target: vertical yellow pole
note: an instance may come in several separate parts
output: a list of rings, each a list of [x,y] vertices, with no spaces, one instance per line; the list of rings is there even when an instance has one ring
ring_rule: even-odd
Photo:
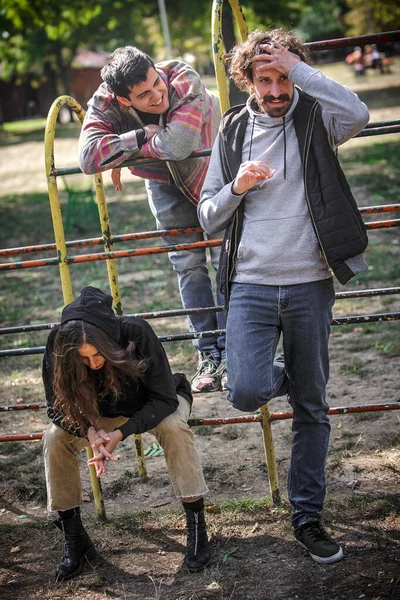
[[[220,101],[221,112],[223,113],[230,107],[228,86],[225,68],[223,39],[222,30],[222,10],[223,0],[213,0],[212,13],[212,41],[214,62]],[[277,505],[280,504],[280,498],[279,483],[273,439],[270,415],[268,405],[264,405],[261,409],[263,440],[267,466],[272,503]],[[229,0],[239,32],[240,38],[242,42],[247,38],[248,33],[248,29],[245,17],[243,13],[238,0]]]
[[[133,435],[134,442],[137,458],[137,462],[138,472],[141,482],[145,483],[148,479],[144,452],[143,449],[142,435],[138,434]]]
[[[266,459],[272,503],[275,505],[279,505],[281,501],[279,488],[279,484],[274,445],[271,424],[270,412],[267,404],[263,405],[260,410],[262,419],[261,423],[262,427],[264,448]]]
[[[214,64],[219,94],[221,113],[223,114],[230,107],[229,96],[229,92],[224,60],[225,52],[222,30],[222,12],[223,0],[213,0],[212,13],[212,41]],[[245,18],[238,0],[229,0],[239,31],[241,42],[247,38],[248,30]]]
[[[66,105],[74,110],[81,122],[84,116],[84,112],[81,106],[71,96],[61,96],[54,101],[49,111],[46,124],[44,145],[45,149],[45,167],[52,218],[59,265],[60,274],[64,303],[67,304],[73,301],[73,296],[71,279],[69,266],[65,261],[67,254],[60,202],[56,178],[54,174],[55,163],[54,162],[54,144],[55,128],[59,111],[62,106]],[[90,474],[96,510],[99,518],[106,519],[105,510],[100,481],[96,475],[94,467],[90,467]],[[87,456],[89,460],[94,455],[90,447],[87,451]]]

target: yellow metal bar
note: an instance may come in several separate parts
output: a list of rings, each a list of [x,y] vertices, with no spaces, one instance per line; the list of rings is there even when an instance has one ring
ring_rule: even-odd
[[[68,96],[61,96],[55,100],[50,108],[47,119],[45,130],[44,146],[45,152],[45,167],[51,212],[57,252],[63,297],[65,305],[73,301],[72,286],[69,266],[65,261],[67,253],[60,203],[56,177],[54,175],[54,142],[55,128],[59,112],[62,106],[66,104],[75,110],[79,114],[83,109],[76,103],[74,99]]]
[[[137,462],[138,472],[140,479],[144,484],[148,479],[145,457],[143,448],[142,435],[138,434],[133,435],[135,447],[137,458]]]
[[[213,54],[216,77],[219,95],[221,112],[222,114],[230,107],[229,94],[229,90],[225,67],[224,57],[226,52],[224,47],[222,29],[222,14],[223,0],[213,0],[212,13],[212,23],[211,21]],[[247,24],[238,0],[229,0],[239,31],[241,42],[247,38],[248,30]]]
[[[222,28],[222,12],[223,0],[213,0],[212,15],[212,39],[214,62],[220,101],[221,112],[223,113],[230,107],[229,96],[229,92],[224,60],[225,52],[223,41]],[[266,459],[272,503],[277,505],[281,503],[275,452],[272,431],[270,413],[267,404],[260,409],[262,419],[261,423],[262,427],[264,448]],[[239,32],[241,42],[246,40],[248,33],[248,29],[246,21],[238,0],[229,0]]]
[[[113,245],[111,241],[111,229],[104,187],[101,173],[94,175],[95,188],[102,234],[104,242],[105,251],[113,251]],[[116,261],[113,259],[106,261],[110,288],[113,299],[113,303],[116,314],[122,316],[122,308]]]
[[[64,303],[67,304],[73,301],[73,295],[70,271],[70,267],[65,261],[67,254],[60,202],[57,183],[57,179],[54,174],[54,146],[55,128],[59,112],[62,106],[66,105],[74,110],[82,124],[85,113],[79,103],[73,98],[69,96],[60,96],[53,103],[49,111],[46,124],[44,144],[45,150],[45,166],[49,197],[55,238]],[[96,475],[94,467],[90,467],[90,474],[96,510],[99,518],[104,519],[106,518],[105,510],[100,482]],[[92,449],[88,447],[87,452],[88,460],[93,456]]]
[[[92,487],[95,506],[98,518],[102,520],[106,520],[106,514],[104,502],[102,492],[100,479],[96,475],[95,467],[91,466],[89,469],[90,476]],[[92,448],[90,446],[86,449],[88,461],[94,456]]]
[[[267,404],[263,405],[260,410],[262,419],[261,423],[262,427],[264,448],[266,459],[272,503],[278,506],[281,502],[279,487],[279,484],[274,445],[272,432],[270,411]]]

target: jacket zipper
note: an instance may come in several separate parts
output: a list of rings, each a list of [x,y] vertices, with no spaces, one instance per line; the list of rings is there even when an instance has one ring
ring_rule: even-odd
[[[336,275],[329,263],[318,231],[312,210],[311,205],[308,194],[307,177],[307,165],[311,140],[310,130],[313,124],[315,119],[315,115],[317,107],[317,102],[315,102],[311,110],[306,133],[306,141],[304,154],[303,161],[303,171],[304,183],[305,195],[308,208],[313,225],[320,247],[323,256],[325,260],[329,271],[332,275]]]
[[[183,182],[179,174],[179,172],[175,165],[169,161],[166,161],[166,165],[172,176],[174,182],[180,190],[193,204],[197,204],[194,197],[190,191],[187,187]]]
[[[236,254],[236,248],[234,248],[234,253],[232,257],[230,257],[230,241],[228,238],[225,250],[227,254],[226,273],[226,302],[229,297],[230,281],[230,277],[233,271],[234,258]],[[222,150],[222,155],[225,173],[226,179],[229,181],[233,181],[233,176],[230,168],[225,149],[225,144],[221,142]],[[237,238],[238,223],[237,214],[236,212],[234,216],[235,238]],[[233,237],[233,229],[232,227],[231,238]]]

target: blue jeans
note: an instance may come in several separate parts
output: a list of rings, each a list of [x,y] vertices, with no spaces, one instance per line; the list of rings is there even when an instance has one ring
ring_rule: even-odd
[[[177,275],[179,289],[183,307],[190,308],[215,306],[212,284],[208,272],[206,247],[178,252],[173,251],[168,253],[169,259]],[[175,184],[161,184],[145,180],[150,209],[156,220],[157,229],[183,228],[192,226],[201,227],[198,220],[196,206],[186,198]],[[209,313],[188,315],[189,331],[196,332],[221,329],[226,328],[226,319],[223,312]],[[211,352],[218,357],[225,347],[225,336],[214,336],[207,338],[194,340],[193,344],[198,351],[205,352]],[[206,235],[202,233],[195,233],[176,236],[169,236],[162,238],[167,245],[204,241]],[[220,252],[220,247],[210,248],[211,264],[217,271]],[[217,292],[217,304],[224,304],[223,297]],[[223,237],[223,232],[220,232],[215,238]]]
[[[326,489],[325,466],[329,440],[330,428],[327,412],[329,407],[325,400],[325,391],[329,376],[328,345],[333,306],[335,297],[332,278],[305,284],[285,286],[272,286],[232,283],[227,325],[227,352],[228,400],[238,409],[244,411],[254,411],[273,398],[288,393],[293,410],[292,439],[292,448],[288,482],[289,499],[294,509],[292,520],[294,527],[305,523],[310,516],[318,516],[323,507]],[[274,355],[282,332],[284,359]]]

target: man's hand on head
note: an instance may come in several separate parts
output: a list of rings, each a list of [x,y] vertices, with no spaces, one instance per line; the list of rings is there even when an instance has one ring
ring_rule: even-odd
[[[263,72],[269,69],[274,69],[287,76],[290,72],[301,60],[298,55],[286,48],[272,46],[268,44],[261,44],[259,48],[266,53],[259,54],[254,57],[253,61],[255,64],[255,69],[258,76],[262,76]]]

